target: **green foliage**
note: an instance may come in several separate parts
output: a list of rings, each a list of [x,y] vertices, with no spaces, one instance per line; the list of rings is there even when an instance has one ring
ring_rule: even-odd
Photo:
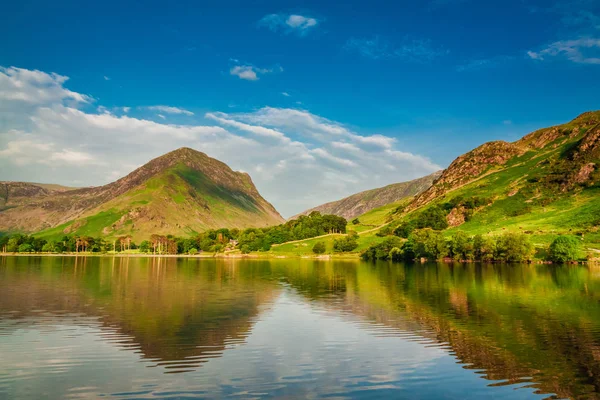
[[[403,245],[403,241],[397,237],[387,237],[383,242],[371,246],[360,255],[363,260],[388,260],[391,256],[395,256],[399,259],[394,259],[394,261],[399,261],[402,257],[395,250],[393,254],[392,251],[394,249],[402,249]]]
[[[360,223],[360,222],[359,218],[356,218],[352,220],[352,224],[355,225],[361,224]]]
[[[145,240],[141,242],[139,248],[140,252],[144,253],[148,253],[150,251],[151,247],[150,242],[147,240]]]
[[[393,228],[389,225],[387,225],[382,228],[376,233],[376,236],[381,237],[389,236],[393,234],[395,232],[391,229]]]
[[[30,253],[34,251],[33,247],[31,244],[27,243],[22,243],[24,244],[19,245],[18,250],[19,253]]]
[[[497,239],[496,248],[495,260],[509,262],[520,262],[529,260],[533,257],[534,248],[529,238],[526,234],[508,232],[503,234]]]
[[[493,261],[496,253],[496,243],[493,237],[489,236],[484,236],[480,234],[475,236],[473,241],[474,251],[474,255],[475,259],[480,261],[485,262]]]
[[[322,254],[326,252],[326,246],[324,242],[321,241],[316,243],[315,244],[312,249],[313,253],[318,254]]]
[[[473,238],[469,237],[465,232],[461,231],[457,231],[451,238],[449,245],[450,254],[454,260],[460,261],[463,260],[474,260],[474,250],[475,250]]]
[[[195,255],[198,254],[198,250],[196,248],[193,248],[189,249],[188,253],[191,255]]]
[[[351,236],[352,235],[348,235],[342,238],[334,240],[333,247],[334,252],[350,252],[357,248],[358,244],[355,237]]]
[[[431,260],[438,260],[446,257],[449,253],[449,248],[442,233],[429,228],[415,230],[409,237],[407,244],[416,258],[425,258]]]
[[[559,263],[563,263],[572,261],[576,261],[579,257],[579,251],[580,245],[579,240],[572,236],[565,236],[561,235],[556,238],[550,245],[548,255],[551,261]]]

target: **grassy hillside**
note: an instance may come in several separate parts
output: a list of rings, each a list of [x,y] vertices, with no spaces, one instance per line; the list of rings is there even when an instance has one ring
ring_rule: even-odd
[[[530,235],[537,246],[543,246],[560,234],[577,234],[587,249],[600,249],[600,170],[600,112],[589,112],[566,124],[539,130],[514,143],[494,142],[485,144],[455,160],[432,187],[414,199],[404,212],[393,218],[392,226],[416,223],[426,215],[443,215],[448,226],[445,230],[449,235],[460,229],[470,234],[497,234],[507,231],[523,232]]]
[[[314,211],[318,211],[324,214],[332,214],[344,217],[348,220],[351,220],[374,209],[414,196],[429,188],[432,184],[440,175],[442,171],[439,171],[430,175],[406,182],[393,184],[383,187],[365,191],[355,194],[337,201],[324,204],[305,211],[298,215],[307,215]]]
[[[36,194],[27,198],[9,195],[6,211],[0,212],[0,230],[7,231],[39,232],[36,236],[48,239],[57,239],[66,234],[111,237],[131,235],[134,241],[148,238],[152,234],[169,234],[185,236],[212,228],[239,228],[268,226],[280,223],[284,220],[271,205],[261,197],[247,174],[232,171],[228,166],[199,152],[184,148],[155,159],[118,181],[102,187],[56,192],[40,187],[34,190],[27,184],[20,184]],[[19,199],[19,202],[9,203],[13,199]]]

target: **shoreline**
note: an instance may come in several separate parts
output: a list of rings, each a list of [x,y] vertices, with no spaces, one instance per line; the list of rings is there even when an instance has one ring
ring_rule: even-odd
[[[360,254],[330,255],[289,255],[259,254],[243,254],[239,253],[229,254],[218,253],[214,254],[198,254],[194,255],[184,254],[153,254],[131,253],[117,253],[113,254],[107,253],[8,253],[0,252],[0,257],[6,257],[10,256],[15,257],[105,257],[134,258],[182,258],[215,259],[314,259],[318,260],[341,259],[353,259],[360,260]]]

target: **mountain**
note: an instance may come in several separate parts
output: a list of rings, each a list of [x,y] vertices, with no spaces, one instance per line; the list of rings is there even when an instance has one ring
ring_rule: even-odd
[[[248,174],[234,171],[225,164],[202,153],[189,148],[181,148],[154,159],[119,180],[104,186],[75,189],[52,185],[18,182],[0,182],[0,232],[41,232],[42,236],[58,236],[66,234],[77,234],[93,236],[104,236],[131,235],[136,239],[148,238],[152,233],[182,235],[214,228],[235,228],[260,227],[278,224],[284,221],[274,207],[261,197]]]
[[[436,179],[441,175],[441,170],[430,175],[406,182],[393,184],[383,187],[360,192],[337,201],[327,203],[310,209],[303,212],[298,215],[307,215],[314,211],[318,211],[324,214],[334,214],[350,220],[371,210],[388,204],[393,203],[418,194],[429,188]]]
[[[438,213],[429,213],[428,216],[444,214],[450,227],[457,227],[471,233],[485,233],[503,230],[519,230],[540,235],[572,232],[581,234],[587,240],[600,241],[599,227],[600,221],[600,110],[584,113],[568,123],[535,131],[512,143],[500,141],[486,143],[454,160],[431,187],[418,195],[405,208],[401,219],[407,222],[418,219],[420,214],[428,210],[437,209]]]

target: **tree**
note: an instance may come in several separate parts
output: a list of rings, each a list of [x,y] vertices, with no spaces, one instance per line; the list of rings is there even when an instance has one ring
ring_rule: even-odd
[[[496,252],[495,259],[500,261],[513,262],[520,262],[530,260],[534,252],[534,248],[526,234],[507,232],[498,238],[496,246]]]
[[[356,225],[360,224],[360,220],[357,218],[356,218],[352,220],[352,224],[355,225]]]
[[[321,241],[316,243],[315,244],[312,249],[312,251],[316,254],[322,254],[326,252],[326,246],[324,242]]]
[[[42,249],[43,252],[49,252],[47,253],[54,252],[55,250],[55,243],[53,242],[49,242],[43,245]]]
[[[339,239],[334,240],[333,249],[336,252],[349,252],[357,248],[358,244],[355,237],[350,235],[348,235],[344,237]]]
[[[7,248],[7,252],[11,252],[14,253],[18,252],[19,248],[19,242],[18,238],[14,237],[11,237],[7,243],[6,250]]]
[[[18,250],[19,253],[30,253],[34,251],[34,249],[32,245],[27,243],[22,243],[24,244],[19,245]]]
[[[407,244],[410,246],[411,250],[415,254],[415,258],[426,258],[432,260],[438,260],[447,256],[449,252],[447,244],[442,233],[429,228],[415,230],[409,237]]]
[[[580,243],[575,237],[569,236],[561,236],[556,237],[549,247],[549,259],[554,262],[560,263],[564,263],[572,261],[576,261],[579,257],[579,247]]]
[[[394,261],[398,261],[405,257],[405,252],[401,250],[403,247],[403,240],[397,237],[394,236],[386,238],[382,243],[372,245],[360,255],[363,260],[387,260],[390,258]],[[392,251],[395,249],[400,249],[402,254],[400,254],[396,251]]]
[[[148,253],[150,250],[150,242],[146,240],[145,240],[140,243],[140,247],[139,248],[140,252],[144,253]]]
[[[480,234],[476,235],[473,241],[474,251],[474,255],[475,259],[484,262],[489,261],[493,261],[496,251],[496,243],[493,237],[489,236],[483,236]]]
[[[461,231],[457,231],[452,237],[450,241],[450,250],[452,258],[457,261],[466,260],[472,260],[474,257],[474,246],[473,239],[466,234],[465,232]]]

